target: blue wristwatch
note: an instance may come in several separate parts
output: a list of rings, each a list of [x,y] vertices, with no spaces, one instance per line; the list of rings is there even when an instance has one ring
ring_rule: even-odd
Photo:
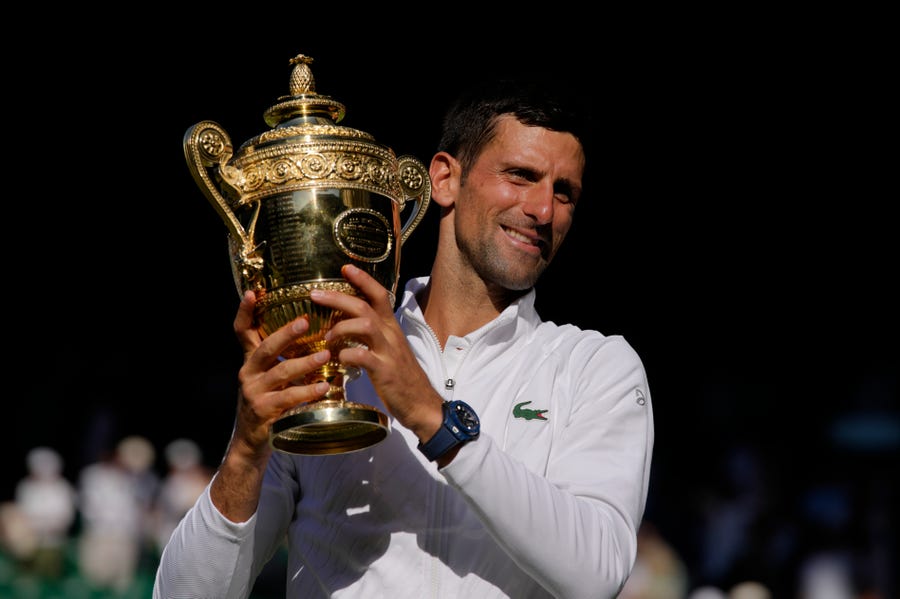
[[[480,421],[474,410],[467,404],[461,401],[456,400],[449,402],[445,401],[442,406],[444,417],[442,426],[432,438],[425,443],[419,443],[417,447],[429,461],[433,461],[442,456],[454,447],[458,445],[477,438],[480,432]]]

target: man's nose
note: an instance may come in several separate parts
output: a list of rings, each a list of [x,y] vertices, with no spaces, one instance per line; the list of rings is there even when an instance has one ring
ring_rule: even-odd
[[[528,190],[523,204],[523,210],[539,224],[546,224],[552,221],[554,206],[554,190],[552,184],[542,182],[535,185]]]

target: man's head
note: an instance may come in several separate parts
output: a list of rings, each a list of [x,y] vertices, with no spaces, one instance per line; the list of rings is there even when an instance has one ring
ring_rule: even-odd
[[[578,109],[579,103],[559,92],[558,88],[526,82],[497,81],[464,94],[448,110],[438,151],[432,161],[430,173],[433,185],[433,199],[442,209],[440,238],[436,266],[450,269],[461,284],[483,284],[499,297],[515,296],[532,287],[558,250],[570,227],[575,206],[581,196],[590,125]]]
[[[572,133],[581,143],[586,157],[589,153],[592,123],[585,99],[574,90],[549,80],[517,79],[500,79],[481,82],[471,87],[455,99],[446,112],[442,124],[442,131],[437,150],[453,156],[461,163],[463,180],[483,148],[495,135],[497,120],[502,115],[509,114],[525,125],[545,128],[555,131]]]

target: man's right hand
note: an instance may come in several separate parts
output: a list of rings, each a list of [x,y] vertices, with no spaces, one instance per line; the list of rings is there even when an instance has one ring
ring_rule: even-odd
[[[308,385],[294,383],[329,360],[330,352],[325,350],[309,355],[288,359],[279,358],[290,345],[307,332],[309,325],[307,318],[300,318],[287,324],[263,339],[254,323],[255,294],[248,290],[243,296],[234,321],[234,330],[244,353],[244,362],[238,373],[240,388],[234,429],[228,449],[211,488],[211,498],[221,513],[232,521],[239,522],[247,520],[256,511],[264,471],[272,450],[269,440],[270,427],[285,411],[299,404],[322,398],[329,389],[327,381]]]

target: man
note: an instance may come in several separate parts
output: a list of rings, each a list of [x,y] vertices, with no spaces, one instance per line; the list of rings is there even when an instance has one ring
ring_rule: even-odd
[[[278,355],[309,327],[301,318],[263,339],[253,326],[254,294],[246,293],[235,317],[235,330],[246,356],[239,373],[240,395],[233,437],[213,481],[173,534],[161,558],[154,597],[247,597],[261,568],[288,539],[287,597],[532,598],[613,598],[623,586],[635,561],[637,532],[647,496],[653,437],[650,395],[641,360],[623,338],[542,321],[534,308],[536,281],[557,252],[570,227],[585,176],[588,130],[577,112],[554,96],[556,87],[494,82],[461,97],[446,114],[439,150],[430,163],[432,199],[441,209],[437,250],[430,276],[411,280],[395,313],[387,290],[359,268],[344,266],[343,275],[366,299],[328,291],[313,293],[315,303],[343,311],[347,318],[334,326],[327,338],[351,337],[365,344],[341,350],[338,359],[365,372],[347,391],[354,401],[384,408],[392,417],[392,433],[376,446],[344,455],[300,456],[271,451],[268,428],[286,408],[322,397],[328,386],[291,384],[329,358],[329,352],[282,361]]]

